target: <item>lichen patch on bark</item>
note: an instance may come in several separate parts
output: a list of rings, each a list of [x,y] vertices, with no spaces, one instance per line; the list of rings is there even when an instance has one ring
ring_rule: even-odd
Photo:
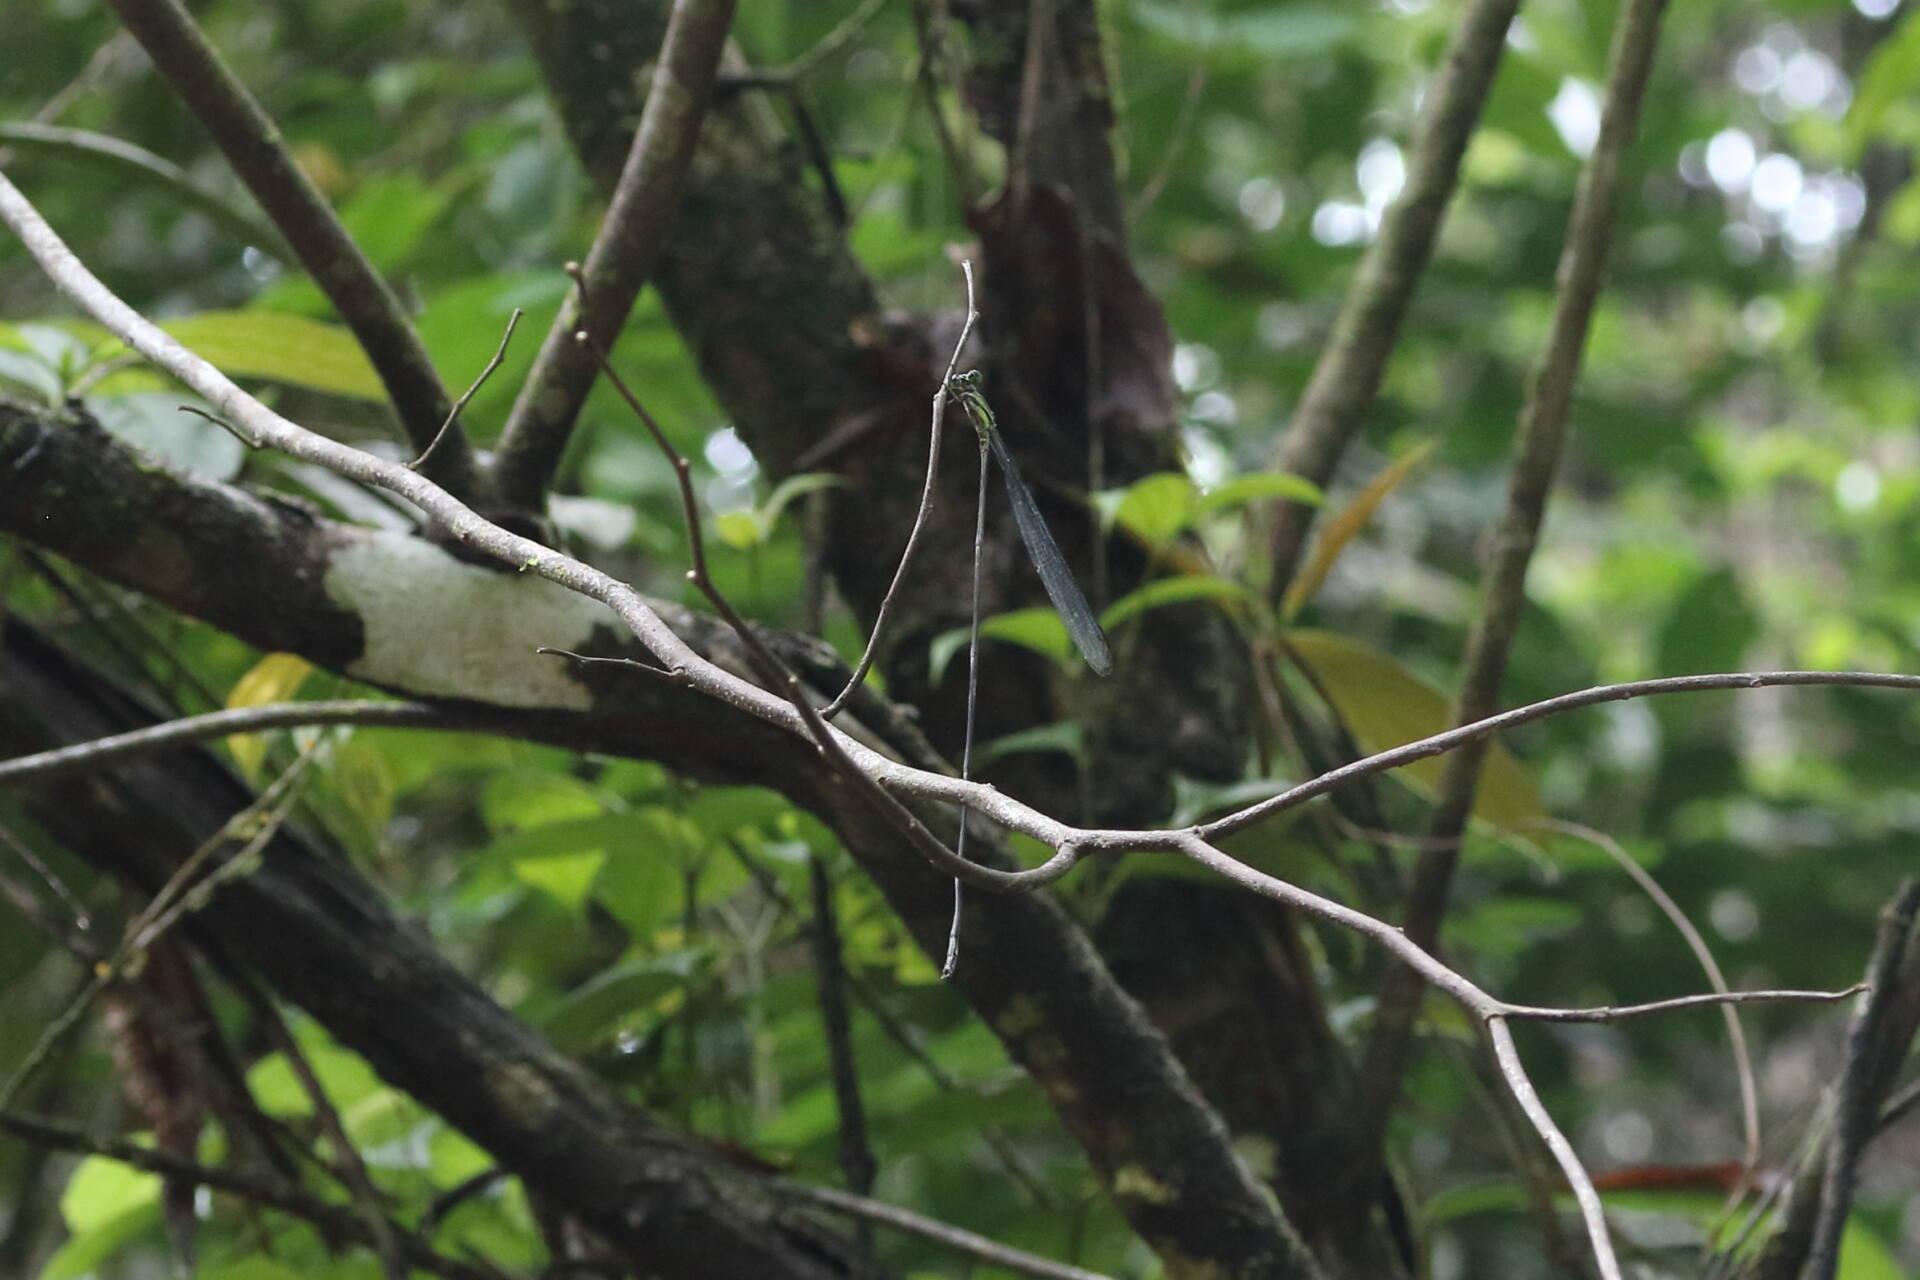
[[[585,644],[594,628],[619,625],[606,606],[539,577],[496,571],[465,563],[420,538],[385,532],[338,548],[330,559],[325,582],[329,597],[357,613],[364,624],[365,649],[347,669],[355,678],[422,696],[454,696],[513,707],[590,708],[591,693],[573,677],[571,663],[536,652],[541,646],[573,650]]]

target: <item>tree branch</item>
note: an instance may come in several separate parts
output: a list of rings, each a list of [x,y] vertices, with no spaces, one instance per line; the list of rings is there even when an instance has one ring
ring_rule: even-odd
[[[281,132],[208,41],[179,0],[111,0],[122,21],[217,144],[355,336],[383,382],[416,453],[426,451],[448,414],[449,400],[418,337],[398,301],[281,140]],[[471,456],[463,436],[456,435],[440,448],[432,475],[452,491],[469,497],[474,492]]]
[[[869,1196],[879,1167],[868,1134],[846,996],[846,975],[842,959],[840,936],[833,899],[833,883],[820,856],[814,855],[808,861],[812,913],[807,928],[811,944],[822,1025],[828,1050],[829,1072],[835,1098],[839,1164],[848,1189],[860,1196]]]
[[[1911,1052],[1920,1015],[1920,881],[1909,881],[1882,912],[1880,935],[1866,975],[1873,992],[1860,1009],[1849,1034],[1846,1070],[1834,1090],[1835,1117],[1819,1192],[1819,1209],[1801,1275],[1804,1280],[1831,1280],[1838,1268],[1841,1238],[1851,1208],[1859,1161],[1877,1132],[1880,1109]]]
[[[690,168],[735,7],[735,0],[675,0],[642,115],[601,227],[577,278],[581,287],[558,313],[508,418],[496,450],[495,481],[502,498],[524,510],[539,512],[581,407],[599,368],[572,336],[583,329],[604,347],[612,347],[665,244]]]
[[[680,229],[654,271],[662,299],[717,396],[769,472],[777,476],[832,426],[893,397],[894,389],[876,384],[871,356],[860,335],[869,332],[880,309],[869,280],[807,184],[770,111],[757,95],[736,93],[714,103],[707,114],[674,225]],[[665,0],[579,0],[557,8],[540,0],[509,0],[583,165],[603,191],[613,192],[633,147],[633,123],[645,110],[634,69],[655,55],[663,38]],[[613,335],[594,330],[603,343]]]
[[[1428,90],[1408,156],[1406,185],[1383,217],[1378,236],[1364,254],[1306,390],[1292,416],[1275,461],[1275,469],[1303,477],[1324,489],[1375,399],[1403,319],[1429,259],[1458,177],[1459,166],[1494,77],[1518,0],[1474,0],[1457,27],[1442,70]],[[1269,603],[1277,603],[1295,572],[1316,508],[1287,501],[1278,506],[1270,541]]]

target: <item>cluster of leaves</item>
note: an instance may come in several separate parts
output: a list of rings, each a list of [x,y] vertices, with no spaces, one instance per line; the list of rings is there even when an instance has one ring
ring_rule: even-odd
[[[1401,178],[1412,115],[1455,15],[1450,5],[1179,5],[1132,0],[1104,6],[1137,253],[1176,333],[1190,465],[1094,500],[1165,572],[1106,611],[1114,629],[1147,608],[1205,598],[1303,654],[1366,749],[1442,728],[1527,368],[1545,333],[1560,235],[1592,120],[1614,5],[1570,0],[1528,6],[1465,164],[1463,184],[1364,443],[1328,496],[1348,518],[1278,613],[1264,606],[1248,504],[1318,495],[1261,470],[1313,366],[1355,262]],[[1920,643],[1910,560],[1920,369],[1905,263],[1920,232],[1912,78],[1920,27],[1864,4],[1722,0],[1671,14],[1573,419],[1572,455],[1538,560],[1506,700],[1520,702],[1605,680],[1753,667],[1908,668]],[[770,793],[691,787],[649,767],[470,737],[327,731],[310,810],[507,1004],[664,1115],[833,1181],[836,1116],[809,965],[811,866],[831,876],[883,1195],[1036,1250],[1115,1270],[1139,1263],[1037,1098],[813,822]],[[1698,986],[1691,958],[1612,863],[1575,839],[1517,842],[1504,830],[1544,811],[1607,829],[1704,924],[1736,985],[1842,986],[1857,976],[1874,909],[1909,862],[1917,815],[1909,763],[1920,713],[1888,695],[1829,690],[1623,705],[1536,727],[1496,759],[1480,812],[1493,826],[1468,866],[1447,937],[1493,987],[1518,1000],[1642,1000]],[[451,383],[481,368],[516,306],[539,333],[565,293],[555,262],[584,248],[597,211],[514,33],[489,6],[437,10],[382,0],[271,9],[219,0],[199,15],[379,268],[403,286],[429,351]],[[309,281],[149,172],[3,133],[12,172],[117,290],[230,372],[262,381],[304,423],[359,440],[378,434],[378,386]],[[953,302],[944,246],[967,235],[912,69],[919,53],[905,5],[886,6],[802,86],[852,210],[851,243],[895,303],[926,309]],[[97,330],[61,317],[16,246],[0,248],[0,385],[50,402],[78,393],[112,431],[182,466],[281,487],[350,520],[399,523],[389,506],[305,465],[243,452]],[[1600,1165],[1723,1160],[1735,1139],[1717,1023],[1676,1019],[1537,1036],[1544,1092]],[[804,614],[798,499],[825,479],[763,483],[650,295],[620,338],[619,360],[703,471],[722,587],[761,617],[790,623]],[[604,391],[589,403],[555,516],[606,567],[670,595],[687,556],[670,472]],[[481,1167],[477,1151],[305,1027],[308,1050],[382,1185],[402,1195],[445,1192]],[[133,60],[105,58],[59,122],[132,141],[184,166],[184,180],[232,211],[248,206],[181,108]],[[1430,1123],[1407,1155],[1453,1265],[1483,1268],[1509,1238],[1513,1197],[1458,1194],[1505,1167],[1478,1123]],[[156,680],[189,709],[289,694],[307,673],[81,583],[82,597],[167,628],[168,669]],[[159,1249],[157,1184],[92,1160],[70,1178],[60,1207],[72,1236],[47,1275],[123,1274],[109,1258],[129,1239]],[[115,36],[105,14],[15,13],[34,56],[0,69],[0,117],[26,119]],[[270,1263],[239,1216],[210,1235],[209,1277],[372,1274],[365,1258],[323,1261],[315,1238],[278,1241]],[[40,1025],[71,985],[67,962],[0,930],[0,1025]],[[815,5],[743,5],[736,34],[752,61],[779,66],[811,48],[840,16]],[[463,1205],[446,1230],[508,1266],[531,1262],[529,1211],[509,1187]],[[1893,1196],[1870,1197],[1846,1256],[1857,1278],[1912,1237]],[[1807,1014],[1754,1011],[1773,1070],[1805,1097]],[[1409,1086],[1422,1115],[1473,1115],[1473,1080],[1435,1055]],[[6,608],[58,621],[72,602],[19,564],[6,577]],[[998,617],[988,634],[1064,658],[1066,638],[1047,612]],[[267,1112],[299,1121],[307,1102],[271,1054],[249,1076]],[[520,341],[467,417],[497,424],[533,355]],[[1341,884],[1279,835],[1263,855],[1310,883]],[[1349,939],[1318,939],[1352,997],[1367,991]],[[287,751],[282,741],[229,744],[240,765],[265,771]],[[105,1067],[80,1055],[65,1078],[91,1087]],[[1070,748],[1056,732],[1002,750]],[[639,837],[672,857],[621,858]],[[828,637],[856,652],[852,624],[835,620]],[[6,1150],[0,1181],[29,1159]]]

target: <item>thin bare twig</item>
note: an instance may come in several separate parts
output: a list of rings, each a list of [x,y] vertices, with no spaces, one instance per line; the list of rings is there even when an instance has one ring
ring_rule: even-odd
[[[77,955],[85,955],[93,948],[83,937],[91,927],[91,920],[84,906],[73,892],[34,850],[4,825],[0,823],[0,842],[25,863],[71,914],[70,925],[63,925],[39,914],[39,897],[23,886],[9,884],[7,894],[23,912],[46,926]]]
[[[580,664],[607,664],[633,668],[651,676],[682,685],[687,683],[684,671],[673,670],[655,666],[638,660],[621,656],[605,656],[585,655],[556,647],[540,646],[534,651],[539,654],[563,657]]]
[[[1045,1280],[1111,1280],[1105,1276],[1017,1250],[952,1225],[875,1200],[830,1189],[794,1183],[773,1184],[780,1194],[914,1234],[1006,1270]]]
[[[1524,705],[1374,754],[1321,774],[1286,791],[1196,828],[1207,839],[1221,838],[1251,826],[1362,777],[1380,773],[1456,749],[1469,741],[1495,736],[1504,731],[1580,708],[1649,696],[1798,686],[1875,687],[1920,692],[1920,675],[1869,672],[1779,671],[1706,674],[1666,677],[1591,687]],[[1075,832],[1084,840],[1105,847],[1099,833]]]
[[[0,786],[105,768],[132,757],[201,740],[289,727],[336,724],[421,728],[477,727],[480,722],[472,714],[422,703],[360,700],[273,703],[184,717],[147,728],[0,762]]]
[[[978,482],[972,560],[966,702],[960,773],[962,780],[970,780],[978,689],[981,615],[980,601],[989,471],[989,438],[983,434],[979,440]],[[942,980],[952,980],[958,966],[964,907],[964,887],[957,878],[952,885],[953,898],[948,940],[940,974]],[[956,856],[965,859],[966,853],[968,807],[963,804],[958,811],[958,826],[954,849]]]
[[[943,377],[933,393],[930,423],[929,454],[920,502],[894,575],[883,597],[861,656],[844,688],[821,711],[822,718],[831,721],[845,705],[872,666],[883,627],[894,599],[909,570],[933,502],[948,392],[964,347],[978,318],[971,260],[962,260],[961,267],[965,281],[967,305],[966,314]]]
[[[1670,895],[1659,884],[1656,879],[1607,833],[1572,822],[1552,821],[1548,827],[1583,840],[1601,849],[1634,881],[1676,929],[1700,965],[1714,991],[1725,994],[1731,990],[1707,942]],[[1744,1140],[1741,1184],[1729,1201],[1737,1198],[1760,1161],[1762,1140],[1754,1069],[1741,1022],[1735,1009],[1729,1005],[1722,1010],[1740,1096]]]
[[[600,230],[575,279],[582,287],[561,306],[511,411],[496,448],[494,478],[501,496],[524,510],[539,510],[596,374],[598,365],[572,337],[583,328],[610,349],[653,270],[679,205],[735,10],[735,0],[675,0],[640,121]]]
[[[114,74],[133,62],[136,44],[128,32],[117,31],[98,47],[81,70],[65,85],[45,101],[32,117],[34,123],[51,123],[62,117],[72,105]]]
[[[1605,1221],[1604,1211],[1596,1188],[1572,1146],[1544,1106],[1526,1072],[1506,1018],[1488,1018],[1486,1026],[1501,1074],[1513,1096],[1550,1150],[1577,1202],[1602,1280],[1623,1280]]]
[[[198,417],[226,431],[251,450],[262,447],[261,442],[248,435],[232,423],[217,415],[192,405],[182,404],[176,406],[179,411]]]
[[[1428,89],[1408,153],[1406,186],[1384,215],[1378,235],[1363,255],[1299,406],[1295,409],[1275,461],[1276,470],[1304,477],[1324,489],[1374,401],[1403,320],[1430,257],[1468,144],[1493,78],[1519,0],[1475,0],[1459,21],[1442,70]],[[1295,501],[1278,505],[1270,541],[1269,603],[1277,603],[1293,574],[1317,508]]]
[[[831,878],[817,853],[808,859],[812,916],[809,926],[822,1021],[837,1112],[839,1163],[848,1188],[860,1196],[870,1195],[877,1172],[877,1161],[868,1136],[845,990],[845,975]]]
[[[397,298],[359,248],[283,142],[279,129],[221,58],[179,0],[111,0],[122,21],[213,139],[355,336],[380,377],[415,449],[425,451],[448,413],[449,402],[426,351]],[[442,452],[432,475],[454,494],[472,491],[472,458],[464,436],[456,435]]]
[[[441,426],[423,452],[408,466],[417,471],[423,467],[452,427],[468,403],[501,364],[518,324],[524,313],[522,308],[515,307],[510,315],[494,355],[451,408]]]
[[[1502,1015],[1509,1018],[1555,1023],[1606,1023],[1645,1016],[1705,1007],[1728,1007],[1741,1004],[1775,1002],[1829,1003],[1847,999],[1867,989],[1867,983],[1857,983],[1847,988],[1830,990],[1772,989],[1700,993],[1631,1005],[1614,1005],[1583,1008],[1558,1008],[1509,1004]]]

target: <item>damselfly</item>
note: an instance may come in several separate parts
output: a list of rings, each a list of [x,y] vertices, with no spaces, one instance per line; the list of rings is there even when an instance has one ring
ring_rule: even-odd
[[[971,778],[971,755],[977,699],[979,655],[981,554],[984,534],[989,452],[1001,468],[1018,530],[1047,593],[1080,655],[1097,675],[1107,675],[1112,669],[1111,655],[1103,630],[1046,525],[997,428],[995,417],[980,389],[981,374],[976,370],[954,376],[947,384],[948,393],[965,410],[975,430],[980,446],[980,470],[976,515],[967,696],[961,770],[962,779]],[[957,966],[964,897],[961,882],[955,879],[952,921],[942,977],[951,978]],[[962,804],[955,853],[966,857],[966,806]]]
[[[1001,468],[1016,524],[1029,555],[1052,604],[1064,622],[1070,639],[1094,673],[1106,676],[1112,669],[1111,656],[1104,632],[1057,545],[998,430],[996,420],[980,388],[981,374],[975,369],[955,376],[949,384],[951,394],[966,412],[978,436],[983,455],[989,450]]]

